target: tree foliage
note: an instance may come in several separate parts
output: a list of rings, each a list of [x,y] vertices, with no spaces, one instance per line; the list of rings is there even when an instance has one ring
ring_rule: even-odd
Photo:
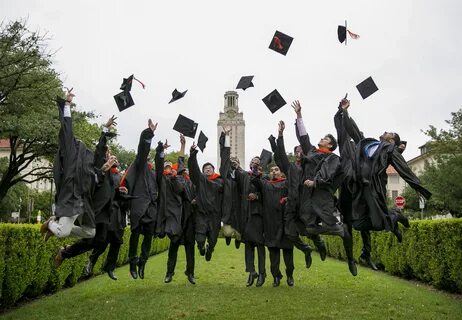
[[[436,211],[447,211],[456,216],[462,216],[462,109],[451,113],[452,119],[445,121],[450,125],[449,129],[438,129],[432,125],[424,133],[433,140],[427,145],[428,152],[435,159],[435,163],[427,163],[423,174],[419,177],[424,185],[433,193],[432,197],[426,204],[426,208]],[[404,194],[406,198],[407,206],[412,209],[419,210],[418,195],[407,187]]]

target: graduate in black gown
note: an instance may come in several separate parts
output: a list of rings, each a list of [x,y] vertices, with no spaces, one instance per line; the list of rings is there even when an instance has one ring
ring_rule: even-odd
[[[102,244],[95,247],[90,255],[89,260],[85,269],[85,275],[89,276],[93,273],[93,268],[101,254],[103,254],[109,244],[109,249],[103,269],[113,281],[118,279],[114,272],[116,265],[121,245],[123,244],[123,239],[129,205],[130,197],[127,196],[128,190],[124,187],[120,186],[122,177],[117,168],[113,166],[111,172],[113,179],[116,192],[112,204],[111,212],[108,225],[107,227],[105,240]]]
[[[180,142],[181,144],[180,155],[175,166],[170,162],[165,161],[163,165],[164,169],[164,174],[160,186],[160,208],[164,213],[164,231],[170,239],[170,244],[168,253],[167,270],[164,282],[169,284],[173,279],[179,246],[184,245],[186,257],[186,269],[185,274],[191,284],[195,284],[194,271],[194,222],[191,210],[191,205],[192,195],[191,184],[185,172],[184,162],[185,140],[184,136],[180,134]]]
[[[241,241],[245,242],[245,271],[249,273],[248,279],[246,285],[251,287],[257,278],[256,285],[258,288],[264,284],[266,277],[265,261],[266,257],[264,241],[263,221],[261,199],[261,194],[251,182],[251,171],[247,172],[240,167],[240,161],[235,157],[229,157],[229,160],[225,158],[223,166],[220,170],[225,178],[225,187],[223,205],[223,224],[228,223],[232,228],[238,232]],[[230,149],[229,134],[231,128],[224,128],[220,143],[221,148],[225,148]],[[250,170],[257,170],[260,165],[260,157],[254,157],[250,163]],[[255,249],[257,252],[258,274],[255,268]],[[220,152],[224,158],[230,154],[230,150]]]
[[[57,102],[61,126],[58,138],[59,148],[54,161],[53,172],[56,188],[54,216],[50,217],[41,227],[40,230],[46,241],[50,236],[55,236],[61,238],[71,235],[81,238],[93,238],[95,235],[95,217],[92,206],[92,199],[95,182],[95,173],[93,163],[93,153],[87,148],[83,142],[75,138],[73,133],[71,111],[70,107],[74,96],[71,89],[66,95],[66,99],[58,98]]]
[[[340,130],[344,130],[348,135],[346,139],[352,138],[355,144],[352,162],[353,168],[351,182],[353,227],[358,230],[390,231],[395,234],[399,242],[403,240],[398,226],[398,222],[409,228],[409,220],[398,211],[394,210],[388,210],[386,201],[387,168],[390,164],[408,184],[427,199],[431,198],[431,193],[421,185],[419,180],[411,170],[402,156],[399,147],[401,143],[399,135],[394,132],[385,132],[380,136],[379,140],[365,137],[348,113],[350,102],[345,98],[340,101],[341,112]],[[368,252],[364,253],[370,257],[370,247]]]
[[[210,261],[216,244],[221,226],[222,210],[222,203],[224,182],[220,174],[215,173],[215,168],[212,164],[208,162],[203,165],[201,170],[198,165],[197,156],[198,151],[197,146],[193,144],[190,150],[190,156],[188,160],[188,166],[191,180],[195,188],[196,197],[194,201],[197,206],[195,226],[195,236],[199,251],[201,256],[205,256],[206,261]]]
[[[147,128],[142,131],[140,137],[137,154],[134,162],[128,169],[125,176],[123,186],[126,187],[130,196],[137,197],[130,201],[130,222],[131,232],[129,250],[130,274],[135,279],[139,278],[144,279],[144,274],[145,266],[149,256],[153,237],[158,226],[158,184],[163,172],[159,159],[164,156],[163,145],[158,145],[156,149],[155,171],[153,170],[152,165],[148,160],[151,144],[157,125],[149,119]],[[141,247],[141,253],[138,257],[138,244],[140,235],[144,235]]]
[[[116,189],[111,168],[118,165],[116,157],[111,155],[107,146],[108,138],[113,137],[113,133],[108,130],[115,125],[116,118],[113,115],[104,126],[104,130],[101,134],[95,150],[93,163],[96,174],[96,181],[92,197],[92,208],[95,215],[96,233],[94,238],[81,239],[69,246],[61,247],[54,259],[55,267],[59,267],[64,259],[68,259],[79,255],[98,247],[105,246],[108,227]]]
[[[300,198],[300,219],[303,223],[308,234],[317,234],[336,235],[342,238],[347,258],[348,267],[353,276],[357,276],[357,269],[355,261],[353,257],[353,248],[352,237],[346,224],[341,221],[341,216],[336,207],[337,200],[334,194],[340,186],[343,180],[343,172],[340,161],[340,157],[333,153],[337,146],[337,141],[330,133],[320,139],[317,148],[311,144],[309,136],[306,131],[301,113],[301,106],[299,101],[295,101],[292,106],[297,115],[296,124],[296,135],[302,147],[304,155],[302,163],[303,170],[301,183],[302,187]]]

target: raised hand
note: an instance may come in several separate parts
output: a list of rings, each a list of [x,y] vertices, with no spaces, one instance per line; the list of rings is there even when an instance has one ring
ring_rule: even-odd
[[[195,143],[195,141],[193,141],[193,145],[192,143],[190,150],[190,153],[192,153],[196,150],[197,146]]]
[[[148,120],[148,125],[150,129],[154,132],[156,129],[158,124],[156,121],[155,125],[151,119]]]
[[[106,162],[102,167],[101,169],[104,171],[108,171],[109,170],[116,164],[118,164],[117,159],[115,156],[110,156],[108,160]]]
[[[282,135],[283,132],[285,128],[285,124],[284,121],[280,120],[282,121],[279,121],[278,126],[278,130],[280,135]]]
[[[183,134],[180,134],[180,143],[183,147],[186,143],[186,140]]]
[[[65,97],[66,102],[71,103],[75,94],[72,93],[73,88],[70,89],[70,90],[66,88],[67,92],[66,93],[66,99]]]
[[[167,144],[169,143],[168,142],[167,139],[163,145],[163,149],[165,150],[169,147],[171,146]]]
[[[349,105],[350,107],[350,102],[347,98],[347,94],[348,95],[347,93],[344,98],[340,101],[340,107],[344,110],[348,109]]]
[[[301,105],[299,101],[297,100],[296,100],[291,104],[293,105],[291,105],[294,110],[295,111],[297,115],[301,115]]]
[[[115,127],[117,124],[115,120],[118,118],[114,116],[114,115],[108,119],[106,123],[105,125],[104,123],[104,127],[108,128],[108,129],[112,127]]]
[[[232,129],[231,126],[225,126],[227,127],[222,127],[223,129],[223,133],[224,131],[225,135],[229,135],[229,133],[230,133]]]

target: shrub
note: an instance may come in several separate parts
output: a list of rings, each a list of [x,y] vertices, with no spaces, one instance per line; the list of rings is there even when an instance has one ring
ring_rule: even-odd
[[[28,298],[35,297],[41,294],[54,292],[65,286],[73,286],[82,276],[84,267],[88,260],[89,253],[70,259],[66,259],[58,269],[53,268],[53,259],[59,247],[72,243],[76,239],[58,239],[54,237],[50,238],[48,242],[44,242],[39,232],[39,225],[19,224],[0,224],[0,308],[9,307],[23,297]],[[127,228],[124,237],[124,243],[121,247],[117,265],[121,265],[128,262],[128,246],[130,234],[129,228]],[[163,239],[154,239],[150,254],[156,254],[168,249],[169,241],[167,237]],[[100,273],[107,254],[107,250],[99,259],[94,269],[96,273]]]
[[[372,232],[372,259],[388,273],[411,279],[417,279],[431,284],[440,289],[458,293],[462,293],[462,219],[443,220],[411,221],[411,227],[407,229],[401,229],[403,236],[403,243],[398,243],[395,236],[389,232]],[[337,258],[346,259],[342,241],[339,237],[329,236],[323,236],[328,251],[328,255]],[[354,231],[354,256],[359,257],[362,245],[360,232]]]

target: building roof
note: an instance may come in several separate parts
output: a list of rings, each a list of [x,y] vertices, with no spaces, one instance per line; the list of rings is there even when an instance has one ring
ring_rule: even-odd
[[[9,139],[0,139],[0,148],[10,148],[10,146]]]
[[[390,176],[398,175],[397,171],[390,165],[389,165],[386,170],[387,175]]]

